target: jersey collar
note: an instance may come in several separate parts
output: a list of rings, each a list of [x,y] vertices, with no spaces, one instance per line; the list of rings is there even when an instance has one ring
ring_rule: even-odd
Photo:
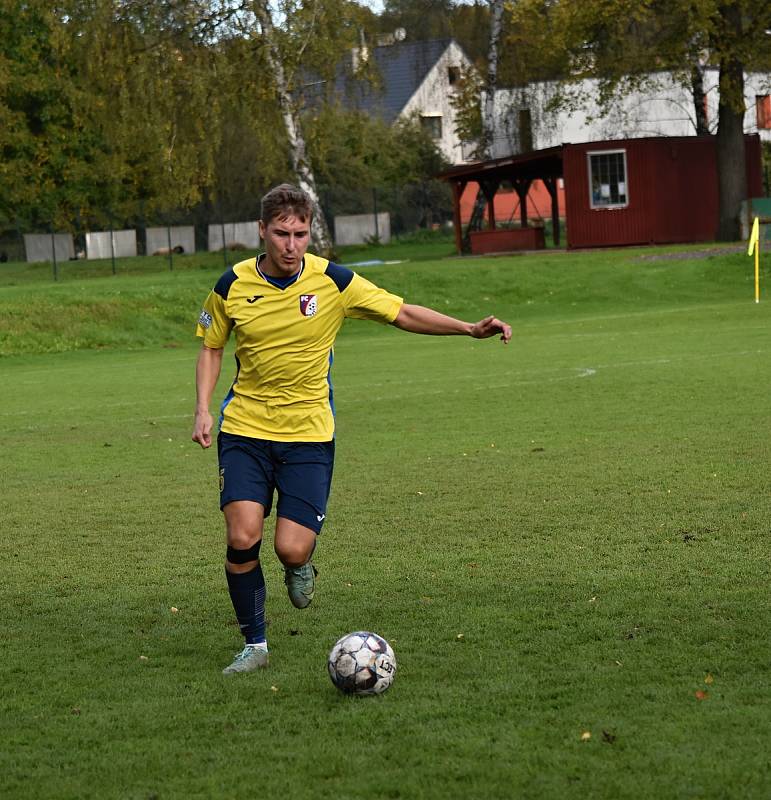
[[[278,288],[283,290],[294,284],[300,277],[303,274],[305,265],[305,257],[302,261],[300,270],[294,275],[288,278],[277,278],[267,275],[260,270],[260,265],[266,256],[264,252],[263,254],[259,255],[256,261],[256,269],[258,273],[265,281]]]

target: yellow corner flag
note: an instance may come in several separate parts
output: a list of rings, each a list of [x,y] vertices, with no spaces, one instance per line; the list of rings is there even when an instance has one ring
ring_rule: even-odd
[[[759,304],[759,218],[756,216],[754,220],[749,240],[748,249],[748,256],[753,255],[753,250],[755,258],[754,264],[755,270],[755,302]]]
[[[752,255],[754,250],[757,246],[759,242],[759,218],[756,216],[753,223],[749,240],[748,249],[748,256]]]

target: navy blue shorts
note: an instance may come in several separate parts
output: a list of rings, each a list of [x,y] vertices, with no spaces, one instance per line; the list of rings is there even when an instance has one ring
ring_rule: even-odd
[[[233,501],[242,500],[254,501],[263,505],[265,517],[269,517],[272,507],[274,490],[278,490],[277,516],[286,518],[320,533],[326,514],[326,507],[331,487],[334,458],[334,441],[317,443],[293,442],[276,442],[220,432],[218,437],[220,508]]]

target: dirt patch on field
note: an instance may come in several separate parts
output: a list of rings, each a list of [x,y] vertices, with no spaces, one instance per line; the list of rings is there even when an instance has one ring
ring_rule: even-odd
[[[684,260],[702,259],[714,256],[730,255],[746,251],[746,245],[734,245],[731,246],[712,248],[700,250],[695,250],[658,254],[642,255],[637,257],[635,261],[661,261]]]

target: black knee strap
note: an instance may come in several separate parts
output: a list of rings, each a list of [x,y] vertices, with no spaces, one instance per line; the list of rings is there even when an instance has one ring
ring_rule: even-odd
[[[227,545],[227,559],[230,563],[237,564],[242,564],[259,559],[259,555],[261,544],[261,539],[248,549],[237,549]]]

